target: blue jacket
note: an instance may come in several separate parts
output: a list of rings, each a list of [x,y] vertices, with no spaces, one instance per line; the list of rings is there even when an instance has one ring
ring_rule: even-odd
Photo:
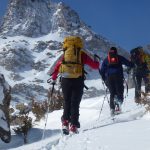
[[[113,74],[115,74],[120,75],[123,79],[123,69],[122,65],[124,65],[128,67],[133,67],[133,63],[132,63],[125,58],[125,57],[118,55],[118,58],[119,62],[117,66],[118,67],[109,66],[108,58],[105,58],[102,64],[100,71],[102,78],[104,81],[108,79],[107,78]]]

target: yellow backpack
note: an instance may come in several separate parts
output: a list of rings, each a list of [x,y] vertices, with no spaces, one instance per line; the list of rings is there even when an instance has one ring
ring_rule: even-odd
[[[69,78],[77,78],[81,76],[83,76],[83,65],[81,59],[82,50],[81,50],[83,47],[83,43],[81,38],[77,36],[69,36],[65,38],[63,44],[64,55],[64,59],[60,67],[60,70],[59,71],[62,77]]]

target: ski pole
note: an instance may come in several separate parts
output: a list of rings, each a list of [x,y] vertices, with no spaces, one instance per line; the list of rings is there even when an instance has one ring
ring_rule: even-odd
[[[105,95],[103,100],[102,106],[100,110],[99,117],[98,117],[98,120],[99,120],[103,109],[104,102],[107,97],[107,101],[109,105],[109,100],[107,95],[107,88],[105,86],[104,82],[102,81],[103,87],[105,91]],[[101,78],[101,72],[100,72],[100,69],[98,69]],[[102,80],[102,79],[101,79]]]
[[[109,89],[105,86],[104,82],[102,82],[105,92],[105,94],[107,99],[108,105],[109,103],[109,99],[107,94],[108,90]]]
[[[43,140],[45,136],[45,132],[47,124],[48,116],[48,115],[50,108],[49,106],[51,101],[52,101],[52,98],[54,90],[54,84],[55,86],[54,82],[52,85],[52,89],[50,95],[49,97],[48,95],[48,106],[46,118],[45,124],[42,136],[42,139],[40,140]]]
[[[106,96],[107,92],[104,97],[100,111],[98,119],[99,120],[103,109],[105,98],[106,100]]]
[[[107,94],[107,89],[102,81],[103,87],[104,85],[105,94],[102,105],[102,107],[101,107],[98,119],[99,121],[103,108],[105,99],[107,98],[107,101],[109,105],[109,100]]]
[[[125,97],[125,99],[128,95],[128,84],[126,80],[124,78],[125,85],[126,83],[126,89],[127,87],[126,91],[127,89]]]

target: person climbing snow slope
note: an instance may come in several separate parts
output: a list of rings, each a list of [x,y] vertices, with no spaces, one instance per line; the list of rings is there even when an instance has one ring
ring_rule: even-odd
[[[111,116],[113,116],[121,112],[121,106],[123,102],[124,96],[124,85],[123,87],[124,80],[123,69],[122,65],[126,65],[128,67],[133,67],[133,64],[125,58],[123,56],[119,55],[118,56],[117,48],[115,47],[111,47],[109,51],[108,50],[108,55],[104,60],[101,67],[100,72],[101,75],[103,80],[108,88],[110,93],[110,108]],[[115,97],[116,95],[116,99]]]
[[[56,65],[54,71],[52,75],[53,82],[55,82],[57,78],[58,74],[60,74],[61,78],[61,83],[64,100],[64,106],[63,115],[61,119],[62,121],[62,129],[64,134],[69,134],[69,132],[76,133],[78,133],[78,129],[76,128],[80,127],[79,118],[79,108],[83,93],[84,83],[84,66],[85,64],[89,66],[94,69],[99,69],[99,60],[91,58],[86,52],[87,51],[82,50],[83,46],[83,42],[81,38],[77,36],[69,36],[64,39],[63,46],[63,50],[64,52],[62,56]]]

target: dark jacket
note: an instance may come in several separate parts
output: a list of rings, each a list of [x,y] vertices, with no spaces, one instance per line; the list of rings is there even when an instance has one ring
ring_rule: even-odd
[[[102,78],[104,81],[108,79],[107,78],[113,74],[115,74],[120,75],[123,79],[123,69],[122,65],[126,65],[128,67],[133,67],[133,63],[132,63],[125,58],[125,57],[118,55],[118,61],[119,59],[118,65],[114,67],[115,66],[109,66],[108,58],[105,58],[102,64],[100,71]]]

